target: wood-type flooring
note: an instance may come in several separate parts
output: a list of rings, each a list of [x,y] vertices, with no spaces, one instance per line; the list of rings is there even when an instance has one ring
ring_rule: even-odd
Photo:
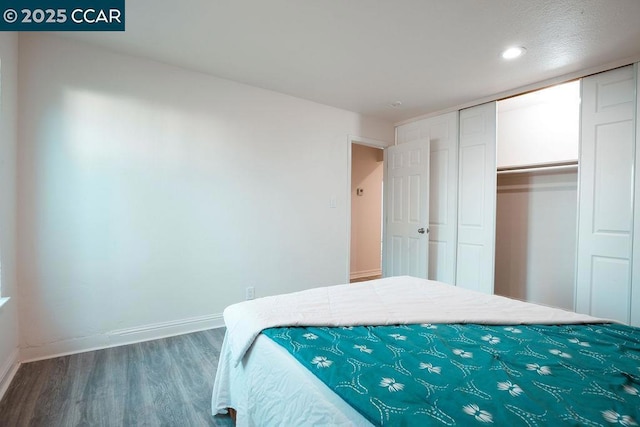
[[[214,329],[174,337],[26,363],[20,367],[0,404],[0,426],[43,426],[50,427],[65,426],[233,426],[229,416],[211,416],[211,394],[225,329]]]

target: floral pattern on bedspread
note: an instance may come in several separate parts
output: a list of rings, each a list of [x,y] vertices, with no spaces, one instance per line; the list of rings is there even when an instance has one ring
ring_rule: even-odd
[[[285,348],[300,362],[372,423],[378,425],[458,425],[543,426],[547,425],[636,426],[640,424],[640,329],[616,324],[548,326],[542,325],[493,326],[469,324],[423,324],[417,325],[338,327],[291,327],[266,329],[263,333]]]

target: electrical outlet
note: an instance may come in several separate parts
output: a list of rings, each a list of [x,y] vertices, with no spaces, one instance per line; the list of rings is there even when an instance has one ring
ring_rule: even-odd
[[[255,288],[252,286],[246,288],[246,300],[253,300],[255,297]]]

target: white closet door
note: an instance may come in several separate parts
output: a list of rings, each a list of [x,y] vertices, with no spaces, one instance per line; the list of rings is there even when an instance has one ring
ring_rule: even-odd
[[[640,222],[634,224],[633,261],[633,267],[631,304],[630,309],[631,317],[630,321],[631,325],[640,327]],[[635,171],[635,215],[637,216],[640,211],[640,171],[637,170],[640,166],[640,151],[636,144]],[[636,98],[636,139],[640,138],[640,103]],[[636,63],[636,97],[640,90],[640,63]]]
[[[398,126],[397,131],[398,145],[423,138],[429,139],[431,144],[430,153],[430,163],[429,246],[429,265],[428,278],[455,285],[456,260],[457,206],[458,158],[458,112],[453,112]]]
[[[458,244],[457,249],[457,264],[456,285],[466,288],[493,294],[494,285],[496,182],[496,103],[492,102],[460,111],[459,160]]]
[[[579,205],[576,284],[576,311],[630,323],[631,282],[631,265],[633,222],[633,179],[635,144],[635,128],[636,84],[634,66],[629,66],[585,78],[582,85],[581,138],[579,181]]]
[[[384,194],[385,212],[385,238],[383,246],[384,276],[408,275],[421,278],[427,278],[428,266],[429,185],[429,139],[415,141],[386,148],[385,153],[386,177]]]

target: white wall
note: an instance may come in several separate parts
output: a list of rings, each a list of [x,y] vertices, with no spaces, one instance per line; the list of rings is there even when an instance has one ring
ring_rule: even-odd
[[[381,258],[382,196],[382,186],[384,169],[383,162],[383,150],[358,144],[352,144],[351,214],[351,225],[350,266],[351,278],[358,278],[378,275],[382,273]],[[356,192],[358,188],[363,189],[363,194],[358,196]]]
[[[0,87],[0,265],[1,272],[0,296],[11,298],[0,309],[0,398],[17,365],[18,357],[18,300],[16,278],[16,168],[16,158],[17,136],[16,131],[17,95],[18,37],[16,33],[0,33],[0,72],[1,76]]]
[[[246,286],[255,286],[257,297],[347,281],[347,178],[348,134],[393,142],[392,124],[369,119],[353,113],[146,60],[121,55],[49,35],[26,34],[20,38],[19,244],[19,270],[23,356],[29,358],[111,344],[126,339],[116,331],[192,319],[195,326],[217,319],[226,305],[243,300]],[[330,198],[336,197],[337,208],[330,208]]]

